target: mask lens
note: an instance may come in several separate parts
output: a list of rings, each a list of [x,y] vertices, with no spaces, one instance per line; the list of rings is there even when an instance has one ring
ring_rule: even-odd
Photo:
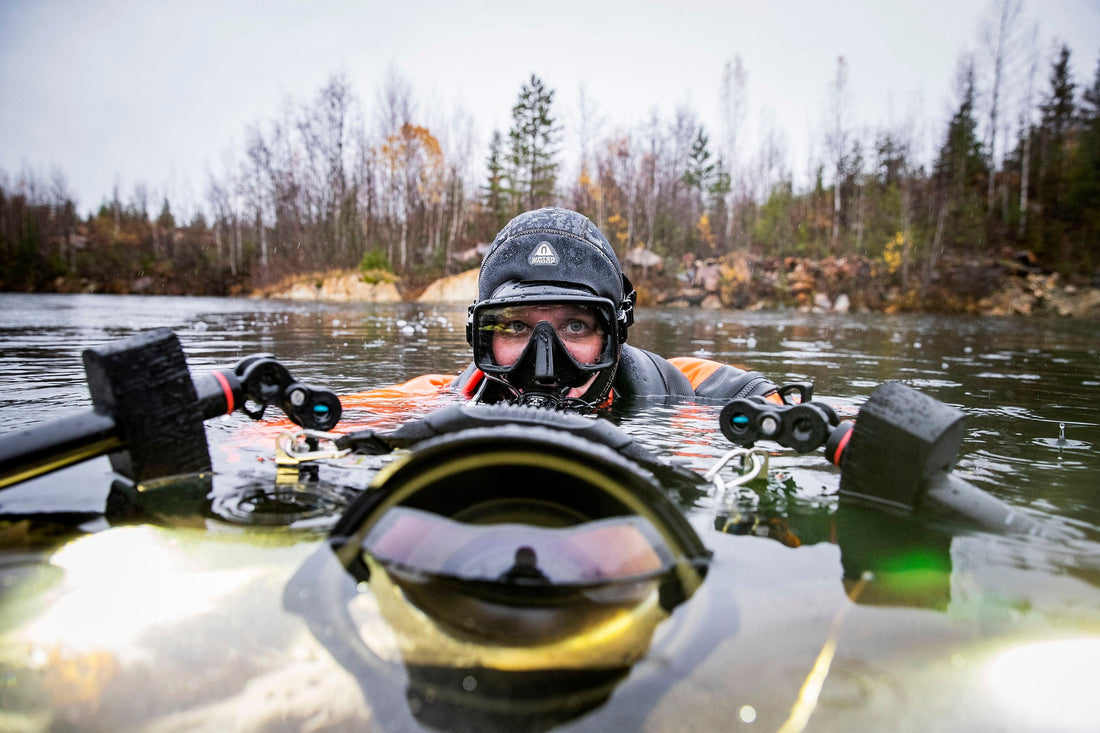
[[[517,363],[529,345],[537,327],[545,321],[552,329],[553,337],[569,354],[579,367],[587,371],[595,371],[609,367],[614,361],[614,320],[609,304],[586,302],[582,303],[560,303],[480,306],[474,310],[473,338],[476,364],[484,371],[495,373],[506,373]]]

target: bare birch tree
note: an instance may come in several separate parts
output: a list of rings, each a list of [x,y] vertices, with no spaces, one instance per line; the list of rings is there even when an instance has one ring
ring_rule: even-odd
[[[443,146],[443,154],[447,170],[447,193],[446,210],[449,214],[443,254],[445,266],[449,264],[454,246],[460,241],[469,215],[468,206],[468,192],[474,192],[472,164],[477,143],[474,118],[464,109],[457,105],[451,118],[451,124]]]
[[[408,206],[407,180],[399,158],[390,151],[384,152],[380,149],[380,157],[383,162],[379,171],[383,181],[380,187],[381,201],[381,213],[386,223],[383,232],[389,262],[404,267],[407,249],[408,223],[405,216]],[[392,66],[383,86],[379,91],[375,111],[376,134],[382,145],[399,140],[402,126],[409,124],[415,111],[410,83]]]
[[[731,190],[726,194],[728,214],[726,228],[726,241],[736,245],[734,236],[735,228],[735,213],[738,203],[737,199],[743,195],[742,175],[740,169],[741,147],[741,135],[748,109],[747,86],[747,72],[744,67],[741,57],[738,53],[732,60],[727,60],[723,69],[721,88],[721,95],[723,130],[723,143],[721,155],[727,170]]]
[[[585,85],[581,84],[578,91],[577,121],[575,125],[579,152],[579,166],[572,196],[575,208],[591,215],[595,221],[603,221],[606,217],[603,207],[603,202],[599,195],[601,187],[594,180],[597,175],[596,167],[593,163],[593,149],[600,135],[605,121],[597,106],[590,96]]]
[[[993,0],[983,21],[981,33],[982,47],[988,62],[988,84],[986,119],[987,117],[988,165],[990,171],[987,184],[987,208],[992,216],[995,193],[997,171],[1003,168],[1003,150],[998,157],[998,135],[1003,102],[1003,88],[1011,59],[1017,52],[1017,34],[1021,13],[1021,0]]]
[[[850,92],[848,84],[848,67],[846,59],[840,55],[837,60],[836,73],[829,87],[825,146],[834,174],[834,190],[832,232],[831,240],[833,252],[837,250],[840,229],[842,208],[841,190],[844,176],[845,160],[850,148],[851,131],[850,126]]]
[[[1033,129],[1033,105],[1036,81],[1039,67],[1038,24],[1033,24],[1027,34],[1027,40],[1025,44],[1027,62],[1022,96],[1019,108],[1019,123],[1020,135],[1023,142],[1021,158],[1021,177],[1019,211],[1018,238],[1023,238],[1027,229],[1032,150],[1034,134]]]

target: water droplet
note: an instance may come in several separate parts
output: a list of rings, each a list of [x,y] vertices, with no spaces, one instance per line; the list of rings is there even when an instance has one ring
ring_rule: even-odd
[[[755,721],[756,717],[756,710],[750,705],[743,705],[739,711],[739,716],[743,723],[751,723]]]

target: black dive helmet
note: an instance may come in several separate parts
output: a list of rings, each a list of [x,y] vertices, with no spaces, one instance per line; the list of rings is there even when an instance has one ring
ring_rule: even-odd
[[[477,300],[468,308],[467,340],[472,345],[475,365],[493,381],[503,385],[512,398],[530,403],[557,405],[570,389],[584,385],[593,375],[597,376],[579,400],[591,408],[599,405],[608,397],[633,315],[636,294],[608,240],[586,216],[563,208],[550,207],[523,213],[512,220],[498,234],[484,258],[479,275]],[[596,361],[581,364],[572,356],[550,324],[538,323],[520,356],[510,364],[498,364],[493,351],[493,334],[504,325],[511,307],[563,304],[577,306],[594,315],[604,338]]]

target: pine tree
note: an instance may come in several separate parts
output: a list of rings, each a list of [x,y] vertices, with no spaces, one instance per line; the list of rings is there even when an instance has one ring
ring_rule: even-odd
[[[1083,91],[1083,103],[1081,109],[1082,118],[1086,125],[1093,129],[1100,125],[1100,61],[1098,61],[1096,72],[1091,86]]]
[[[1100,62],[1098,62],[1094,78],[1091,85],[1084,90],[1078,113],[1077,137],[1079,142],[1073,147],[1068,196],[1068,211],[1074,230],[1072,236],[1076,244],[1078,262],[1062,262],[1088,273],[1100,273]]]
[[[945,138],[934,165],[934,174],[941,201],[941,216],[945,217],[946,230],[939,234],[952,240],[940,243],[973,248],[983,240],[984,204],[977,191],[984,191],[986,168],[982,144],[978,135],[975,114],[975,83],[973,66],[969,63],[963,70],[963,80],[959,107],[950,120]]]
[[[1068,162],[1072,128],[1075,120],[1075,86],[1069,64],[1070,50],[1063,44],[1051,69],[1049,93],[1041,105],[1039,187],[1037,198],[1043,210],[1043,223],[1040,240],[1036,244],[1036,250],[1056,257],[1067,263],[1073,259],[1073,244],[1069,232],[1070,228]]]
[[[974,115],[975,101],[975,74],[972,60],[964,59],[960,67],[959,84],[960,104],[949,123],[943,144],[934,163],[934,182],[936,193],[936,217],[935,232],[929,254],[924,263],[921,284],[921,299],[927,296],[934,271],[942,254],[949,247],[975,249],[982,244],[984,237],[985,199],[981,194],[985,192],[985,158],[977,132],[977,123]]]
[[[684,183],[702,192],[708,191],[715,177],[716,165],[711,159],[711,154],[708,147],[709,143],[708,137],[703,128],[699,128],[695,138],[692,143],[686,169],[683,175]]]
[[[510,149],[507,159],[508,190],[512,197],[514,212],[545,206],[552,202],[558,168],[556,147],[559,130],[551,113],[554,91],[546,89],[540,78],[532,74],[528,82],[523,85],[512,111],[513,124],[509,133]]]
[[[1052,66],[1050,81],[1051,85],[1050,95],[1045,99],[1041,107],[1043,127],[1057,139],[1063,138],[1068,131],[1073,120],[1075,108],[1074,101],[1075,82],[1073,80],[1069,65],[1070,52],[1067,46],[1063,45],[1056,60]]]
[[[730,190],[730,175],[722,160],[714,161],[709,148],[709,137],[701,126],[693,139],[681,181],[695,192],[692,198],[692,217],[696,222],[695,232],[697,240],[706,246],[707,250],[716,250],[718,242],[717,234],[724,234],[726,227],[726,215],[724,197]]]
[[[173,257],[173,250],[172,243],[176,225],[167,197],[164,197],[161,211],[156,221],[153,236],[154,253],[158,260],[171,261]]]
[[[982,150],[982,146],[977,134],[977,123],[974,116],[975,90],[973,69],[969,68],[966,72],[966,77],[959,107],[949,123],[944,143],[935,162],[935,174],[942,183],[961,187],[973,182],[984,170]]]

